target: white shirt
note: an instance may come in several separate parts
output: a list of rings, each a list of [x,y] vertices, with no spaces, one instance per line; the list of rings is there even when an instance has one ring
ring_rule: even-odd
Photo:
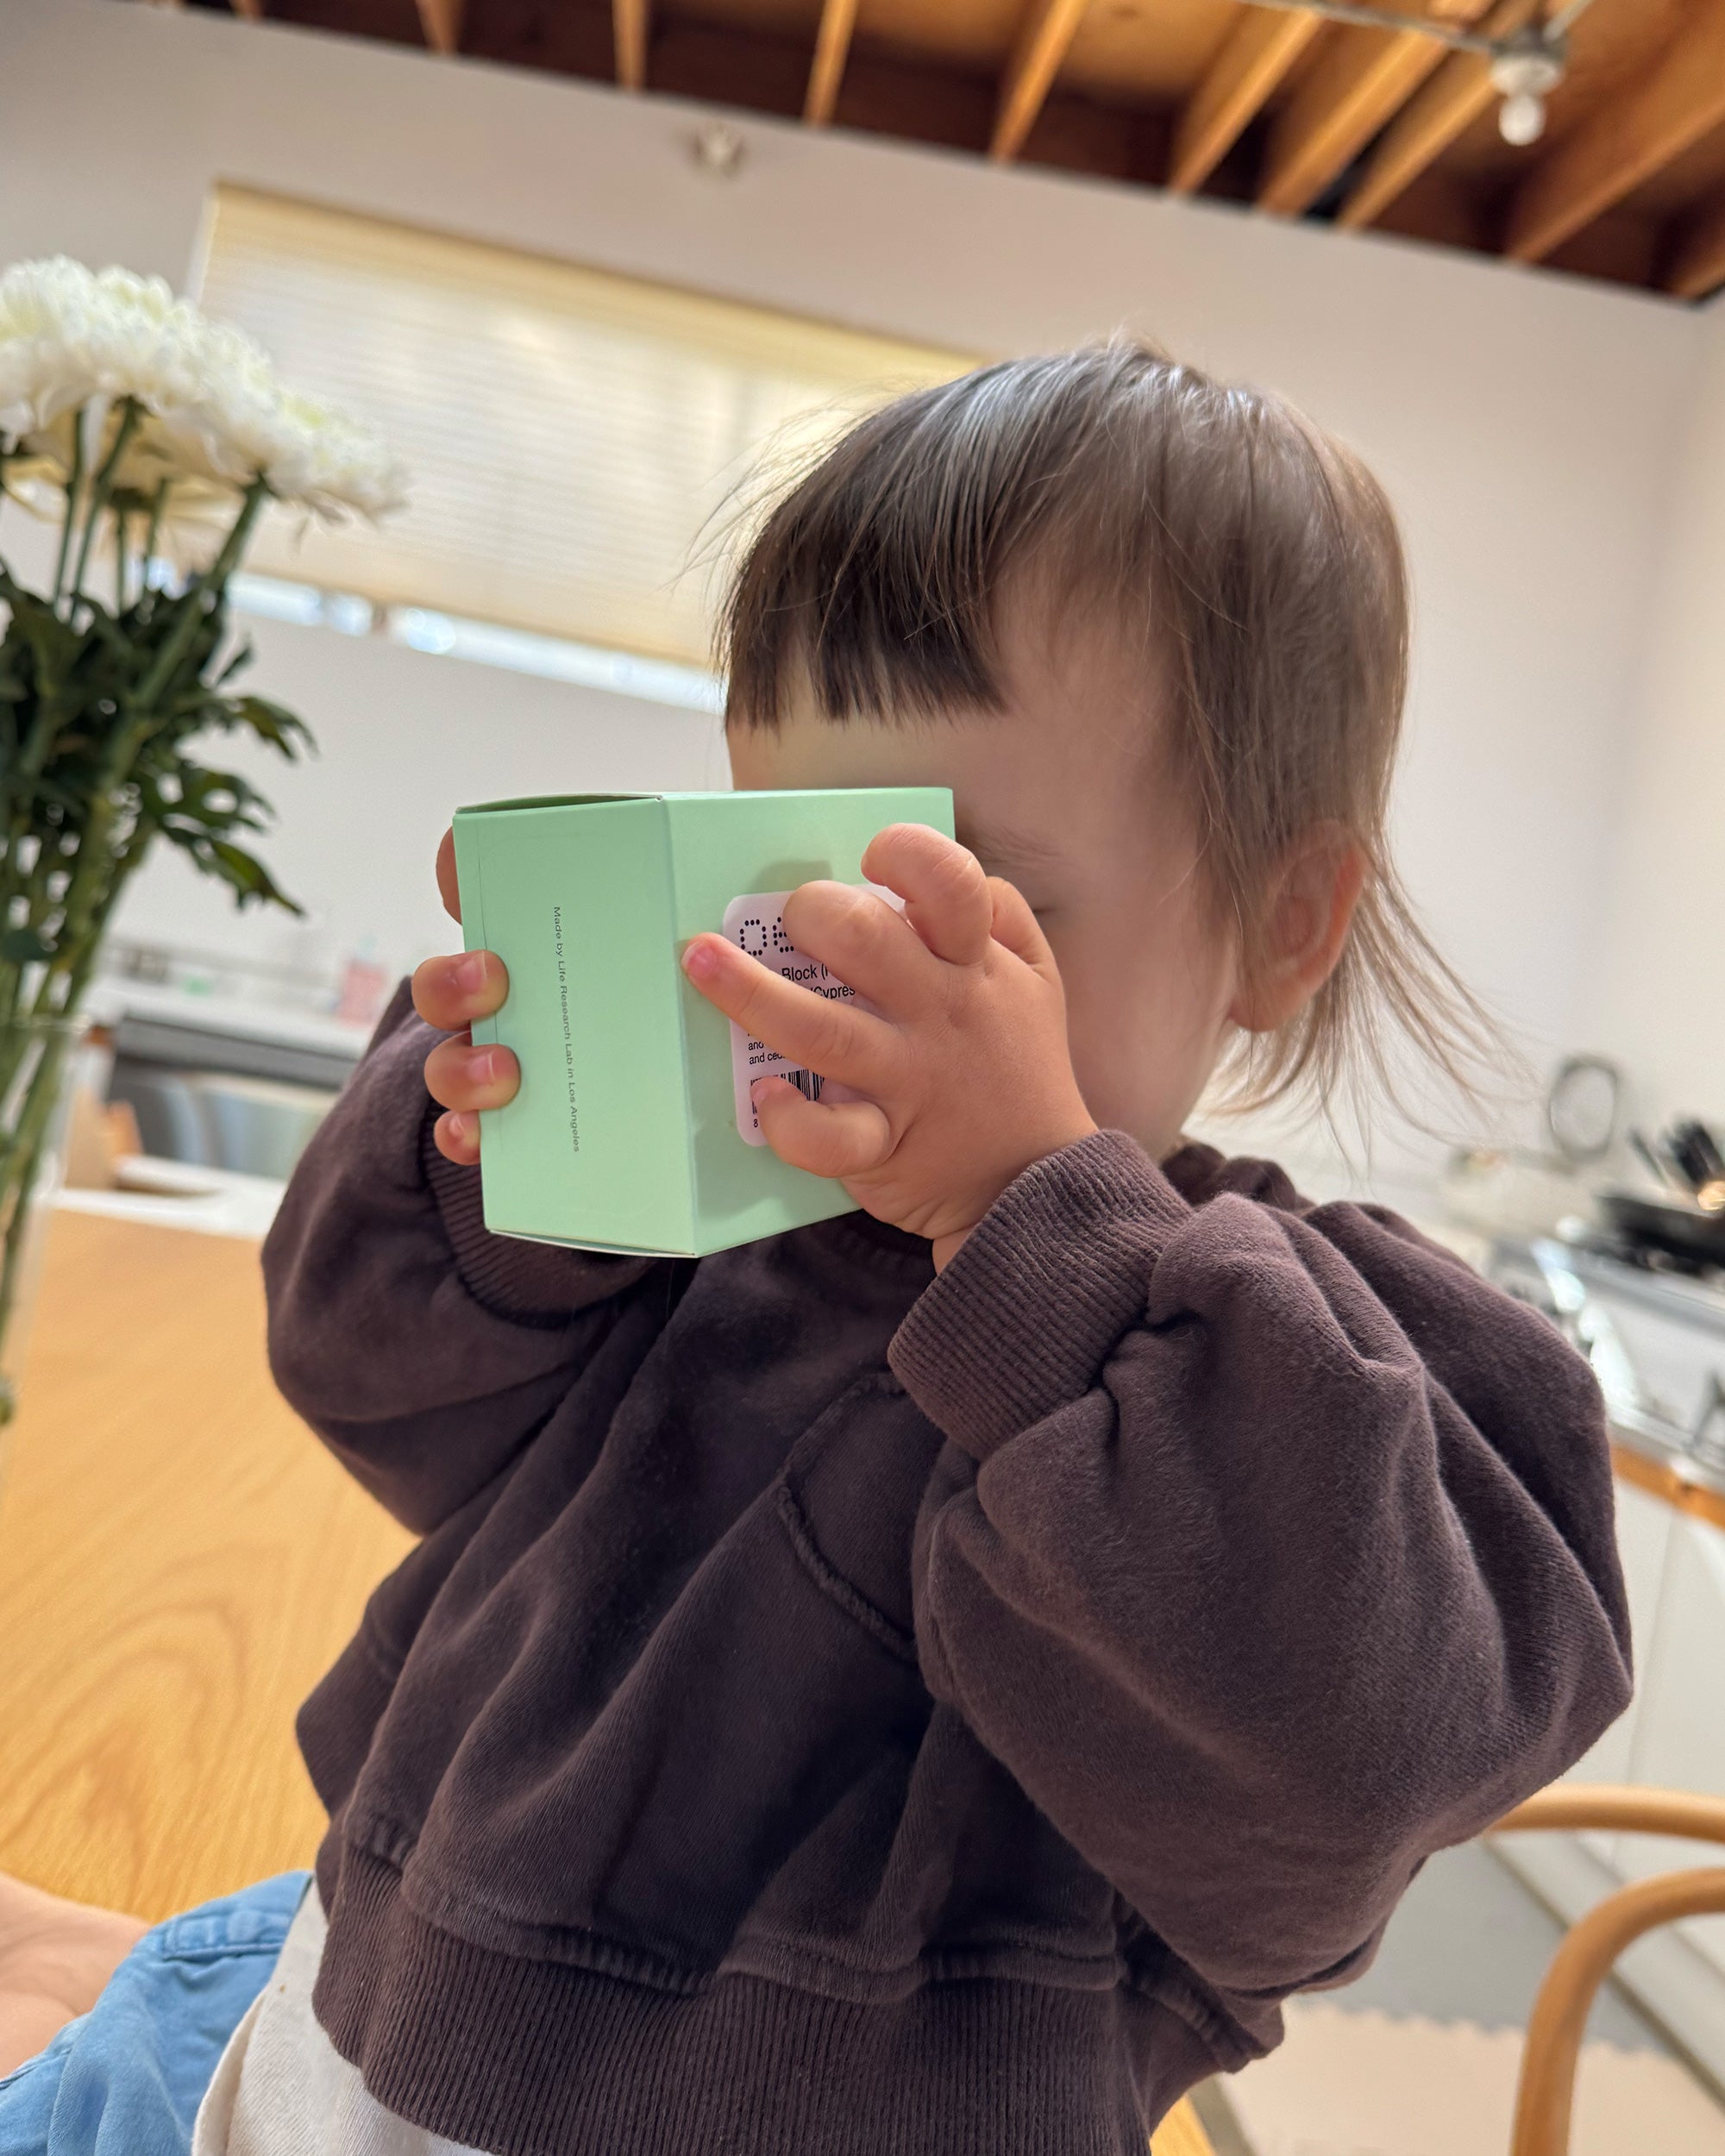
[[[483,2156],[481,2153],[431,2134],[387,2111],[367,2090],[359,2071],[336,2052],[312,2012],[311,1997],[328,1927],[314,1883],[292,1921],[273,1976],[233,2033],[198,2109],[191,2156]]]

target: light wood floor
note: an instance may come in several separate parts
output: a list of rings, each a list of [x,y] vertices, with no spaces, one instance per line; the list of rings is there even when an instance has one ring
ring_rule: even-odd
[[[1287,2043],[1230,2084],[1231,2103],[1252,2145],[1274,2156],[1499,2156],[1509,2148],[1523,2032],[1350,2009],[1344,1995],[1335,2001],[1306,1998],[1289,2002]],[[1725,2117],[1694,2077],[1672,2056],[1592,2040],[1582,2047],[1571,2156],[1725,2156]]]
[[[309,1863],[323,1818],[293,1744],[294,1709],[351,1635],[367,1591],[406,1550],[410,1538],[344,1476],[273,1391],[266,1364],[257,1248],[247,1242],[64,1212],[52,1221],[18,1420],[7,1435],[0,1492],[0,1865],[47,1889],[156,1919],[279,1870]]]

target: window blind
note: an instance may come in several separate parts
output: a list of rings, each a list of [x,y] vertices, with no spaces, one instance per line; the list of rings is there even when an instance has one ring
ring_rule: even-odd
[[[358,593],[380,605],[423,606],[682,662],[708,663],[719,570],[735,504],[764,457],[771,467],[831,436],[873,403],[963,373],[974,359],[574,265],[223,185],[208,222],[200,293],[206,310],[256,335],[289,382],[336,401],[382,429],[409,469],[411,506],[377,528],[265,521],[248,560],[254,569]]]

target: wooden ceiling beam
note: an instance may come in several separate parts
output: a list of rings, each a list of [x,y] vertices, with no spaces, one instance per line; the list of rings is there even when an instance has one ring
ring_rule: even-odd
[[[1338,214],[1337,223],[1348,229],[1370,226],[1501,94],[1491,85],[1490,60],[1484,55],[1463,50],[1447,56],[1384,132],[1359,179]],[[1502,0],[1480,26],[1487,35],[1508,36],[1539,15],[1541,0]]]
[[[1665,279],[1666,288],[1681,298],[1694,299],[1703,298],[1725,284],[1725,194],[1720,194],[1692,219],[1681,236]]]
[[[1725,0],[1696,0],[1690,13],[1645,78],[1624,91],[1611,95],[1559,144],[1523,184],[1511,204],[1502,250],[1511,260],[1539,261],[1725,121]]]
[[[441,54],[452,55],[459,52],[465,0],[417,0],[418,13],[426,45],[431,50]]]
[[[1208,70],[1188,98],[1176,122],[1168,183],[1170,192],[1188,193],[1201,186],[1324,24],[1315,14],[1247,7]]]
[[[618,86],[630,91],[642,91],[646,83],[650,0],[612,0],[612,13],[616,77]]]
[[[1000,161],[1012,159],[1022,146],[1048,96],[1088,6],[1089,0],[1032,0],[1000,87],[989,148],[989,156]]]
[[[858,0],[824,0],[804,110],[805,122],[814,126],[826,125],[831,119],[849,53],[858,8]]]
[[[1350,29],[1337,37],[1318,60],[1271,128],[1256,198],[1258,207],[1273,213],[1295,216],[1308,208],[1356,155],[1445,63],[1446,47],[1426,33]],[[1470,22],[1484,13],[1489,0],[1468,0],[1441,11],[1452,20]]]

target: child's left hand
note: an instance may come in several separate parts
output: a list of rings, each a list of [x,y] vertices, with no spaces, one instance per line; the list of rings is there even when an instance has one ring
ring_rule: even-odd
[[[757,1080],[753,1093],[762,1131],[770,1148],[791,1165],[838,1180],[869,1213],[932,1240],[936,1267],[944,1265],[1007,1185],[1029,1164],[1095,1131],[1069,1058],[1063,993],[1055,962],[1031,909],[1013,885],[986,876],[974,855],[929,827],[900,824],[879,833],[862,858],[864,874],[907,901],[904,916],[869,893],[829,881],[802,885],[785,904],[785,927],[796,946],[873,1004],[879,1017],[787,981],[717,933],[695,937],[682,960],[692,983],[724,1013],[789,1061],[868,1096],[855,1102],[809,1101],[782,1076]]]

